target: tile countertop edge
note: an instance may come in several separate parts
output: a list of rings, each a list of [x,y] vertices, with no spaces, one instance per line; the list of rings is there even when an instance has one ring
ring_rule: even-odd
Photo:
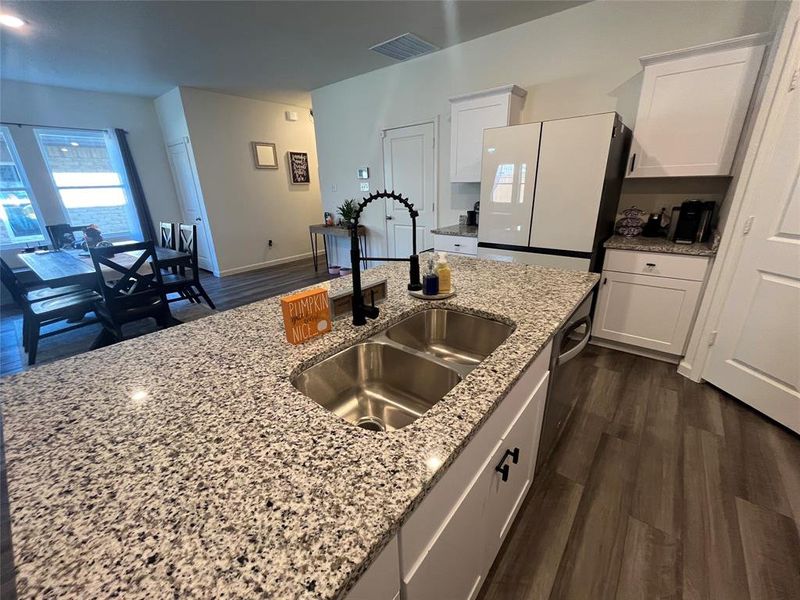
[[[28,559],[16,567],[30,594],[55,580],[64,595],[72,595],[80,584],[102,594],[110,580],[137,598],[170,581],[184,594],[219,592],[214,586],[233,585],[233,592],[260,589],[269,595],[327,599],[344,596],[435,485],[575,308],[596,287],[599,275],[500,263],[489,275],[479,259],[455,258],[454,273],[463,283],[454,301],[436,303],[476,314],[500,316],[519,325],[513,334],[474,371],[413,425],[379,438],[338,420],[290,386],[290,375],[298,366],[318,361],[432,304],[407,297],[403,266],[390,265],[370,271],[376,277],[389,276],[391,292],[377,321],[357,330],[345,322],[311,344],[290,348],[277,324],[280,308],[275,297],[1,380],[14,550]],[[174,531],[163,530],[161,543],[173,542],[152,567],[140,563],[144,550],[134,537],[157,531],[167,522]],[[140,372],[157,346],[172,348],[164,361],[185,372],[165,378]],[[79,507],[85,545],[80,553],[58,536],[59,526],[74,527],[76,501]],[[85,495],[104,486],[123,495],[84,511]],[[212,504],[201,533],[190,527],[203,498]],[[135,548],[120,557],[106,541],[111,530]],[[380,507],[356,529],[341,523],[352,512],[359,516],[367,506]],[[138,405],[130,390],[143,380],[151,396]],[[156,522],[137,523],[134,515],[158,509]],[[74,462],[88,480],[76,481],[66,476]],[[251,468],[243,486],[230,465]],[[347,288],[349,277],[313,287]],[[443,462],[432,472],[425,467],[425,459],[435,455]],[[122,466],[131,472],[122,482],[113,469]],[[260,559],[257,577],[243,565]],[[162,569],[167,561],[177,576],[167,580]],[[198,483],[222,496],[193,492]],[[92,571],[68,571],[91,560]],[[205,335],[200,349],[186,343]],[[80,373],[97,368],[91,382]],[[197,546],[210,536],[215,540],[211,546]],[[222,486],[233,478],[239,486]]]
[[[621,235],[615,235],[604,242],[604,248],[609,249],[661,253],[680,255],[712,257],[716,255],[716,251],[709,242],[688,244],[679,244],[664,238],[651,238],[639,236],[629,238]]]
[[[478,225],[473,226],[457,224],[456,225],[452,225],[441,227],[431,230],[431,234],[438,235],[458,236],[467,237],[478,237]]]

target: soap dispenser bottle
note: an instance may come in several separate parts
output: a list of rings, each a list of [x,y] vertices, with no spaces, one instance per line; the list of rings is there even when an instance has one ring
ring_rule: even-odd
[[[423,294],[427,296],[433,296],[439,294],[439,278],[434,267],[434,260],[432,256],[428,260],[427,272],[423,276]]]
[[[440,252],[438,261],[436,267],[437,274],[439,278],[439,293],[443,294],[451,292],[452,278],[452,274],[451,269],[447,261],[445,252]]]

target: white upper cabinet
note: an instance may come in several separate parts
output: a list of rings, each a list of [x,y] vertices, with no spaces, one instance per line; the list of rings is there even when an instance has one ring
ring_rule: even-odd
[[[484,129],[511,125],[519,122],[522,106],[527,92],[514,84],[450,98],[451,106],[451,144],[450,177],[451,182],[481,182],[481,162]]]
[[[734,156],[757,78],[767,38],[763,33],[641,58],[644,74],[627,173],[629,177],[699,176],[729,176]]]

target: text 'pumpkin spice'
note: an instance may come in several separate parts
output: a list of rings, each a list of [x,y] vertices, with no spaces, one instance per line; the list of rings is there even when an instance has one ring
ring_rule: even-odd
[[[313,289],[294,294],[281,298],[281,303],[287,340],[293,344],[298,344],[325,333],[331,330],[330,308],[327,290],[321,289]]]

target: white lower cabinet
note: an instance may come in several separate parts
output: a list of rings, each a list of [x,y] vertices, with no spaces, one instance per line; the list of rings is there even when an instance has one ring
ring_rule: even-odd
[[[627,344],[674,355],[682,355],[694,318],[709,265],[709,258],[614,250],[607,255],[600,285],[592,332],[593,337]]]
[[[403,526],[399,532],[402,587],[404,600],[467,600],[475,597],[532,482],[547,390],[550,349],[549,345],[538,357]]]
[[[477,253],[477,237],[447,235],[439,234],[434,234],[434,249],[437,251],[443,251],[449,253],[475,256]]]
[[[346,596],[347,600],[394,600],[399,598],[400,592],[399,556],[397,537],[395,537],[387,545]]]

